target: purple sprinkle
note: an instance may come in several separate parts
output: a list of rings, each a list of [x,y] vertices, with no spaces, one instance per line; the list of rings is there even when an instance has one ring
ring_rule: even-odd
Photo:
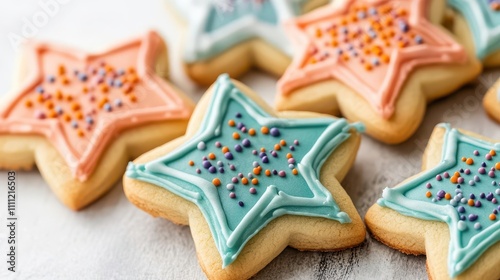
[[[289,158],[288,161],[289,164],[295,164],[295,162],[296,162],[294,158],[292,157],[293,158]]]
[[[200,174],[201,172],[201,171],[198,167],[196,170],[196,173]]]
[[[202,162],[202,166],[206,169],[210,168],[212,166],[210,162],[207,160],[205,160]]]
[[[239,113],[236,113],[235,117],[237,118],[241,118],[242,116],[242,114],[238,112]]]
[[[482,162],[481,166],[484,167],[486,167],[487,166],[485,162]]]
[[[237,177],[233,177],[232,180],[233,183],[238,183],[238,181],[239,181]]]
[[[259,157],[262,158],[267,155],[266,154],[265,152],[261,152],[260,154],[259,152]]]
[[[217,171],[216,167],[212,166],[211,165],[208,169],[209,172],[212,173],[212,174],[217,172]]]
[[[486,197],[485,193],[481,192],[483,193],[480,193],[479,197],[482,199],[484,199]]]
[[[457,185],[456,188],[459,189],[461,188],[461,185]]]
[[[459,171],[460,173],[464,173],[464,169],[461,168]]]
[[[473,194],[474,193],[470,194],[469,198],[470,196],[470,199],[474,199],[477,197]]]
[[[295,147],[293,146],[289,146],[289,148],[291,151],[295,151]]]
[[[241,132],[246,133],[247,131],[247,129],[244,125],[240,130]]]
[[[233,156],[231,152],[226,152],[224,155],[226,159],[231,160],[233,159]]]
[[[208,160],[209,159],[205,156],[203,156],[202,159],[204,161]]]
[[[263,156],[265,157],[262,157],[262,162],[265,163],[269,163],[269,160],[267,156]]]
[[[249,189],[249,191],[251,194],[255,194],[256,193],[256,189],[253,187]]]
[[[285,177],[286,175],[285,171],[282,170],[278,172],[278,175],[281,177]]]
[[[465,174],[468,175],[471,173],[470,169],[465,169]]]
[[[444,190],[439,190],[437,193],[437,197],[442,198],[444,197],[446,193],[445,192]]]
[[[444,178],[449,178],[449,173],[448,172],[444,172],[443,175]]]
[[[473,153],[476,157],[477,156],[479,155],[479,151],[478,150],[474,150]]]
[[[220,167],[219,170],[220,173],[224,173],[225,171],[223,167]]]
[[[465,207],[461,206],[460,205],[457,209],[459,213],[464,213],[465,211]]]
[[[245,126],[244,125],[242,122],[238,122],[236,126],[238,128],[236,129],[240,129]]]
[[[485,168],[484,167],[480,167],[478,170],[479,173],[481,174],[485,174],[486,172]]]
[[[244,205],[245,204],[241,201],[238,202],[238,203],[240,207],[243,207]]]
[[[478,216],[474,214],[470,214],[469,217],[469,221],[473,221],[477,220]]]
[[[216,143],[215,141],[215,145],[218,149],[219,148],[222,146],[220,142],[218,140]]]
[[[277,157],[278,155],[276,151],[271,151],[271,155],[274,157]]]
[[[298,146],[299,145],[299,141],[298,140],[294,140],[294,145]]]
[[[460,220],[465,221],[466,220],[466,216],[464,215],[460,215]]]
[[[253,150],[252,153],[253,155],[257,155],[258,154],[257,150]]]
[[[243,173],[239,172],[241,173],[238,173],[238,177],[241,178],[242,178],[244,177]]]
[[[481,207],[482,205],[482,204],[479,200],[475,202],[475,207]]]
[[[273,175],[277,175],[278,173],[279,172],[275,169],[272,171]]]
[[[236,199],[236,194],[234,192],[230,192],[229,195],[229,197],[234,199],[235,197]]]
[[[438,181],[441,181],[442,180],[442,176],[438,174],[436,177],[437,182]]]
[[[231,164],[229,166],[230,170],[235,170],[236,169],[235,165]]]
[[[494,186],[496,185],[496,182],[494,181],[492,181],[491,185]]]
[[[426,187],[428,189],[432,188],[432,186],[429,182],[428,184],[427,182]]]
[[[495,208],[493,211],[493,214],[498,214],[498,212]]]
[[[493,201],[492,200],[494,197],[493,193],[489,192],[487,196],[486,195],[486,199],[489,201]]]
[[[494,171],[490,171],[488,174],[488,175],[490,178],[494,178],[495,176],[495,175]]]
[[[485,159],[487,160],[491,160],[492,158],[492,157],[489,153],[485,155]]]
[[[243,149],[241,145],[237,144],[234,146],[236,152],[242,152]]]
[[[273,127],[273,128],[270,129],[270,134],[275,137],[276,137],[280,136],[280,132],[278,128]]]
[[[242,140],[242,145],[245,147],[250,147],[251,144],[250,140],[245,138],[245,139]]]

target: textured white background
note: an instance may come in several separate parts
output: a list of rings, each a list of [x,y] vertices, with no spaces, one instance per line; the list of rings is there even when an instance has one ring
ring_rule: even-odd
[[[8,272],[6,264],[7,243],[6,212],[6,172],[0,171],[0,279],[198,279],[204,277],[197,263],[194,245],[188,228],[174,225],[167,221],[153,218],[135,208],[125,199],[120,182],[101,200],[80,212],[73,212],[61,205],[36,171],[18,173],[18,252],[17,273]],[[58,42],[89,50],[100,50],[113,43],[141,33],[150,28],[158,29],[170,46],[171,79],[196,101],[205,90],[192,85],[180,69],[181,31],[176,29],[176,22],[169,18],[162,0],[146,1],[129,1],[69,0],[44,22],[42,5],[36,0],[3,0],[0,6],[0,96],[9,91],[17,54],[16,48],[8,39],[13,34]],[[475,83],[431,105],[421,127],[412,138],[402,145],[387,146],[364,136],[357,160],[343,184],[362,216],[376,200],[385,186],[391,186],[419,171],[421,155],[434,125],[444,121],[500,140],[499,126],[487,118],[481,106],[481,98],[500,73],[488,71]],[[304,252],[287,249],[256,276],[256,279],[426,279],[425,257],[407,256],[384,246],[367,236],[367,241],[357,248],[336,253]],[[241,80],[253,88],[272,104],[275,79],[260,72],[252,72]],[[36,32],[22,34],[27,21],[36,23]]]

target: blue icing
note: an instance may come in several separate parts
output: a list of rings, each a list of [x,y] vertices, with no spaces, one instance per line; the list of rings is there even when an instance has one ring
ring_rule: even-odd
[[[483,59],[494,52],[500,49],[500,11],[496,11],[490,6],[491,0],[448,0],[448,4],[460,12],[464,17],[468,23],[473,35],[476,51],[476,55],[481,59]]]
[[[458,131],[445,126],[447,130],[443,147],[443,155],[441,163],[412,180],[396,188],[384,190],[383,198],[379,200],[379,204],[389,207],[406,215],[428,220],[446,221],[450,228],[450,248],[448,264],[450,275],[454,277],[464,271],[471,265],[492,245],[500,240],[500,223],[498,218],[490,220],[490,213],[498,217],[500,194],[500,171],[495,168],[495,164],[500,161],[500,144],[492,144],[463,134]],[[454,184],[451,180],[456,171],[459,175],[458,179],[463,178],[463,182],[459,179]],[[474,207],[468,204],[473,194]],[[473,163],[469,164],[461,159],[472,159]],[[496,151],[496,155],[491,156],[490,150]],[[431,197],[426,196],[427,191],[431,193]],[[472,218],[468,215],[477,215]],[[479,169],[484,168],[484,173]]]
[[[230,3],[224,4],[229,6],[226,11],[216,5],[212,6],[210,9],[209,15],[205,27],[205,32],[211,32],[229,24],[230,24],[244,16],[253,15],[261,21],[274,25],[278,25],[278,19],[274,5],[270,0],[265,0],[260,3],[257,1],[247,1],[237,0]]]
[[[216,81],[208,110],[197,134],[183,145],[171,153],[146,164],[128,164],[127,176],[160,186],[198,205],[207,221],[225,266],[233,262],[248,240],[273,219],[286,214],[320,217],[336,220],[342,223],[350,222],[348,215],[340,210],[333,197],[318,179],[322,164],[335,148],[350,136],[350,129],[362,129],[362,125],[350,125],[343,119],[324,118],[312,119],[278,119],[271,116],[234,86],[227,75],[223,75]],[[248,179],[248,173],[253,172],[254,161],[262,165],[261,175],[252,175],[260,181],[256,186],[250,182],[245,186],[240,178],[232,191],[225,188],[240,171]],[[209,157],[209,153],[213,153],[217,158],[209,161],[211,166],[219,167],[217,161],[222,161],[224,173],[218,171],[211,173],[203,164],[203,156]],[[252,150],[260,150],[261,146],[265,148],[269,163],[258,155],[253,155]],[[287,143],[277,152],[277,157],[273,156],[271,151],[283,138]],[[266,176],[266,169],[286,172],[285,178],[275,174]],[[221,151],[226,145],[233,155],[233,159],[226,159]],[[292,153],[295,163],[288,163],[287,153]],[[264,126],[269,127],[269,134],[263,134],[260,129]],[[243,147],[244,138],[250,140],[251,147]],[[256,136],[250,136],[248,130],[253,127],[256,131]],[[214,178],[220,179],[221,185],[216,187],[213,182]],[[235,131],[242,137],[238,141],[232,137]],[[240,144],[243,148],[241,152],[236,151],[235,144]],[[247,132],[242,132],[239,122],[245,125]],[[229,120],[235,120],[235,127],[228,124]],[[299,174],[294,175],[290,167],[295,168]],[[256,190],[255,195],[249,192],[253,186]],[[236,198],[230,198],[231,191],[236,194]],[[231,170],[229,164],[235,165],[236,170]],[[217,140],[221,143],[221,147],[216,147]],[[192,160],[193,167],[187,163]],[[198,167],[202,173],[197,173]]]

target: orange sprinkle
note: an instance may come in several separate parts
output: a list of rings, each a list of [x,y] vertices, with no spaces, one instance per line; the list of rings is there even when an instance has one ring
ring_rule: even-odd
[[[267,176],[271,176],[271,171],[268,169],[265,170],[265,175]]]
[[[461,159],[462,162],[465,162],[466,160],[465,156],[464,158],[463,156]]]
[[[135,68],[131,66],[127,69],[129,73],[135,73]]]
[[[452,176],[459,177],[460,177],[460,173],[458,171],[454,172],[454,175]]]
[[[253,178],[252,180],[252,184],[255,185],[257,185],[259,182],[257,178]]]
[[[112,72],[113,71],[113,67],[109,65],[106,65],[105,68],[106,72]]]
[[[80,109],[80,105],[77,103],[75,102],[71,104],[71,109],[74,111],[76,111]]]
[[[292,169],[292,173],[293,175],[297,175],[298,173],[297,169],[293,168],[295,169]]]
[[[229,152],[229,148],[226,146],[225,145],[222,149],[222,152],[225,153]]]
[[[48,114],[48,117],[51,118],[56,118],[57,117],[57,113],[53,110],[50,110]]]
[[[78,129],[77,133],[79,137],[83,137],[84,136],[84,132],[80,129]]]
[[[496,151],[494,150],[490,150],[490,152],[489,152],[491,156],[495,156],[496,155]]]
[[[212,181],[213,185],[217,187],[221,185],[221,183],[220,179],[216,178],[215,177]]]
[[[249,135],[254,136],[256,134],[256,130],[254,128],[250,128],[252,129],[249,129],[248,133],[249,131]]]
[[[404,48],[405,46],[405,42],[401,41],[400,40],[397,44],[399,48]]]
[[[81,112],[77,112],[75,116],[76,116],[77,119],[82,120],[83,118],[83,114]]]
[[[470,206],[474,206],[475,203],[473,199],[469,199],[468,201],[468,205]]]
[[[429,198],[432,196],[432,193],[429,191],[426,192],[426,197]]]
[[[194,166],[194,161],[191,160],[187,163],[191,166]]]
[[[63,97],[63,95],[61,91],[59,90],[57,90],[55,94],[56,98],[59,100],[61,100]]]
[[[500,170],[500,162],[497,162],[495,165],[495,169]]]
[[[236,132],[235,131],[232,135],[233,139],[237,139],[236,140],[240,139],[240,135]]]
[[[261,147],[260,150],[262,152],[266,152],[266,149],[263,147]]]
[[[451,198],[451,194],[450,193],[446,193],[445,195],[445,199],[448,200],[452,199]]]
[[[66,71],[65,70],[65,66],[61,64],[58,66],[58,74],[60,75],[64,75]]]
[[[67,114],[66,113],[63,117],[64,121],[69,122],[71,119],[71,117]]]
[[[38,95],[37,97],[37,101],[41,103],[44,101],[44,97],[42,95]]]
[[[322,32],[321,29],[317,28],[315,33],[316,37],[321,37],[322,36]]]
[[[269,132],[269,128],[265,126],[261,127],[261,132],[264,134],[268,134]]]
[[[466,164],[471,165],[474,163],[473,159],[472,158],[468,158],[466,161]]]
[[[132,91],[132,87],[129,85],[127,84],[123,86],[122,89],[123,93],[126,94],[130,93]]]
[[[25,102],[25,106],[29,108],[33,106],[33,104],[30,100],[26,100]]]
[[[136,102],[137,101],[137,97],[136,96],[132,94],[132,95],[129,96],[130,101],[132,102]]]
[[[286,141],[282,139],[281,141],[280,139],[280,145],[282,146],[286,146],[287,145]]]
[[[244,178],[241,179],[242,184],[247,185],[248,183],[248,179],[244,177]]]
[[[349,57],[350,58],[348,54],[343,54],[342,57],[343,61],[349,61]]]
[[[287,159],[291,158],[294,156],[290,153],[287,153],[286,158],[287,156]]]
[[[259,168],[254,168],[253,171],[254,174],[259,175],[260,175],[261,171]]]
[[[209,153],[208,156],[209,159],[212,160],[216,159],[216,157],[214,153]]]
[[[128,79],[131,83],[135,83],[139,81],[139,79],[137,75],[135,74],[131,74],[128,78]]]
[[[257,167],[259,170],[260,171],[262,171],[262,167],[260,165]]]
[[[496,220],[496,215],[492,213],[492,214],[489,215],[489,219],[492,220]]]
[[[64,85],[65,85],[69,84],[70,80],[65,76],[64,75],[61,79],[61,83]]]
[[[338,45],[338,44],[337,40],[333,39],[331,42],[331,44],[333,47],[337,47]]]
[[[281,150],[281,146],[279,144],[275,144],[274,147],[275,150],[277,151]]]
[[[108,85],[105,84],[101,84],[100,87],[99,87],[102,93],[106,93],[110,90],[109,89]]]
[[[365,66],[365,70],[369,71],[372,70],[372,65],[368,63],[365,63],[364,68]]]
[[[103,108],[104,104],[105,104],[109,101],[107,97],[105,97],[101,99],[98,103],[98,107],[101,109]]]
[[[231,120],[228,121],[228,125],[232,127],[236,126],[235,125],[235,121],[231,119]]]
[[[45,106],[49,109],[53,109],[54,107],[54,105],[52,101],[48,100],[47,102],[46,100]]]
[[[66,100],[68,101],[72,101],[73,100],[73,96],[71,95],[66,95]]]
[[[450,181],[454,184],[456,184],[458,180],[458,176],[452,176],[450,179]]]
[[[382,54],[381,59],[384,63],[389,63],[390,61],[390,57],[388,55],[384,54]]]

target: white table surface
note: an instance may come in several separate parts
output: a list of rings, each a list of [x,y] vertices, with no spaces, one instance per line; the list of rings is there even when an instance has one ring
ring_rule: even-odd
[[[125,198],[121,183],[117,183],[110,193],[83,211],[74,212],[64,207],[55,197],[36,170],[28,172],[18,172],[17,213],[19,218],[17,236],[18,247],[17,272],[7,272],[6,258],[7,248],[7,213],[7,173],[0,170],[0,279],[204,279],[203,274],[197,263],[194,245],[188,227],[180,227],[160,218],[153,218],[136,208]],[[482,75],[478,82],[430,105],[422,126],[412,138],[399,146],[387,146],[364,136],[357,160],[343,183],[362,217],[380,195],[383,187],[392,186],[420,170],[421,155],[434,125],[440,122],[451,122],[453,126],[460,127],[500,139],[499,125],[487,118],[481,104],[482,96],[499,76],[500,72],[489,71]],[[170,48],[171,80],[195,100],[199,99],[204,90],[193,85],[182,72],[180,61],[180,31],[176,29],[176,23],[169,19],[163,0],[133,1],[66,0],[67,4],[58,4],[58,10],[48,17],[47,22],[39,22],[35,32],[27,35],[39,40],[51,40],[93,51],[98,51],[118,40],[139,34],[150,28],[156,29],[164,36]],[[367,242],[356,248],[335,253],[301,252],[288,248],[254,278],[262,279],[426,279],[425,257],[408,256],[386,247],[367,236]],[[27,20],[31,22],[44,11],[39,2],[52,2],[47,0],[3,0],[0,6],[0,96],[9,91],[18,49],[8,39],[14,33],[21,36]],[[259,72],[251,72],[241,80],[253,88],[272,104],[275,78]]]

